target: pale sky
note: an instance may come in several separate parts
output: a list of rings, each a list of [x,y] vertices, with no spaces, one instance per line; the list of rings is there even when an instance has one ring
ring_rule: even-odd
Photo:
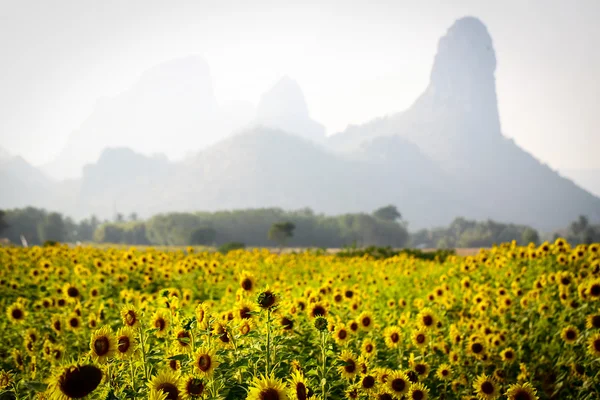
[[[600,81],[597,76],[600,69],[600,0],[481,0],[297,1],[253,1],[53,0],[0,0],[0,145],[37,165],[49,161],[63,147],[69,134],[85,120],[99,97],[116,95],[131,86],[144,71],[166,60],[198,53],[209,63],[218,102],[222,104],[240,100],[257,103],[261,95],[285,74],[295,78],[303,90],[313,118],[326,126],[328,135],[342,130],[349,124],[356,124],[407,108],[426,87],[438,40],[455,20],[468,14],[480,18],[491,33],[498,61],[497,80],[502,132],[555,169],[600,168]]]

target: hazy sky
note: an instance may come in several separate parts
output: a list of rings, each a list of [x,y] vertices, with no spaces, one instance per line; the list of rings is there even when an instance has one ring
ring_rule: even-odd
[[[221,104],[241,99],[256,104],[261,94],[285,74],[297,80],[304,92],[313,118],[326,126],[328,135],[381,115],[406,109],[426,87],[438,40],[456,19],[469,14],[480,18],[491,32],[498,60],[497,78],[500,114],[504,133],[553,168],[600,168],[600,82],[599,78],[600,0],[518,0],[340,1],[176,1],[79,0],[65,1],[0,0],[0,145],[36,164],[48,161],[64,146],[68,136],[90,113],[98,97],[115,95],[130,86],[144,70],[164,61],[191,54],[202,54],[210,65],[217,99]]]

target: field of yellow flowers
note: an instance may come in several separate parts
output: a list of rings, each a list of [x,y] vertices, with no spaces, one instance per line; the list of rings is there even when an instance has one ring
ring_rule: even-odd
[[[0,325],[0,399],[234,399],[268,400],[299,399],[516,399],[600,399],[600,245],[572,246],[559,238],[555,243],[524,247],[506,244],[465,257],[452,256],[440,263],[403,255],[377,260],[367,256],[347,258],[309,252],[277,255],[264,250],[236,251],[224,254],[188,250],[124,249],[61,246],[24,248],[0,248],[0,305],[4,312]]]

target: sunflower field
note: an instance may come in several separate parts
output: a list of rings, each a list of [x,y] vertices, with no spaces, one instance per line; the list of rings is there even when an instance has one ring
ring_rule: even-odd
[[[513,399],[600,399],[600,244],[571,246],[560,238],[553,243],[524,247],[508,243],[468,256],[448,256],[444,261],[426,260],[403,254],[381,259],[368,256],[344,257],[307,251],[299,254],[274,254],[266,250],[234,251],[225,254],[186,250],[128,249],[59,246],[22,248],[0,248],[0,305],[4,311],[0,324],[0,399],[150,399],[154,400],[231,399],[269,400],[318,399]]]

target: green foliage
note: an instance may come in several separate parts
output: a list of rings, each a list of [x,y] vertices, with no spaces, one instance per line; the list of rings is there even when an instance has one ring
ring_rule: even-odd
[[[202,227],[195,230],[191,234],[189,243],[192,245],[209,245],[214,243],[216,236],[216,232],[213,228],[209,227]]]
[[[4,210],[0,210],[0,233],[1,235],[3,231],[8,228],[9,225],[8,224],[5,220],[6,213]]]
[[[531,228],[526,228],[522,233],[521,238],[521,242],[524,244],[534,243],[535,245],[539,245],[540,240],[537,231]]]
[[[246,247],[244,243],[238,242],[229,242],[222,245],[218,248],[218,252],[225,254],[226,254],[230,251],[236,250],[243,249]]]
[[[430,248],[467,248],[490,247],[495,243],[508,242],[515,240],[520,244],[524,245],[528,244],[524,240],[534,239],[538,236],[537,231],[527,226],[520,225],[499,223],[491,220],[479,222],[462,218],[457,218],[446,228],[439,228],[428,230],[421,230],[415,233],[411,237],[411,244],[413,247]]]
[[[400,213],[394,205],[387,205],[389,206],[382,207],[373,212],[373,215],[377,218],[386,221],[395,221],[402,218]]]
[[[131,221],[133,222],[113,223],[105,223],[98,227],[94,233],[94,241],[101,243],[124,243],[138,245],[146,245],[150,244],[146,234],[146,226],[144,222],[139,222]]]
[[[277,242],[280,246],[284,246],[286,241],[293,236],[293,232],[295,228],[294,224],[290,222],[279,222],[281,223],[276,223],[271,226],[268,232],[268,239]]]
[[[384,259],[398,256],[403,254],[418,259],[442,262],[443,264],[447,257],[457,254],[454,249],[440,249],[433,251],[427,251],[427,252],[416,249],[394,249],[388,246],[386,247],[381,247],[371,246],[364,248],[358,248],[355,246],[347,247],[336,254],[337,257],[348,258],[359,257],[363,257],[367,256],[376,259]]]

